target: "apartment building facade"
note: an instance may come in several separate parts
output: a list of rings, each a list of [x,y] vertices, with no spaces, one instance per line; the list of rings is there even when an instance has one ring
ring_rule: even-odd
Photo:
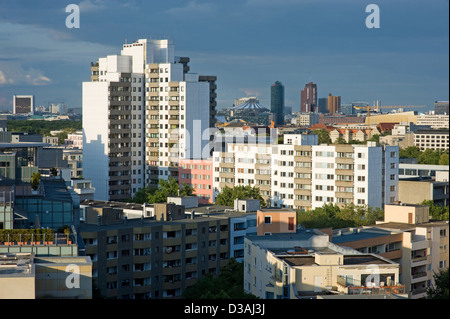
[[[199,204],[207,204],[213,202],[213,169],[211,160],[181,159],[180,158],[178,174],[178,181],[180,186],[184,183],[191,185],[194,189],[194,193],[199,199]]]
[[[202,151],[208,152],[211,107],[215,109],[215,77],[203,76],[189,72],[189,58],[175,57],[173,43],[168,40],[156,40],[140,39],[132,44],[124,44],[120,55],[110,55],[93,64],[91,82],[83,82],[83,156],[84,160],[83,175],[92,179],[96,192],[96,199],[117,201],[131,198],[139,189],[149,185],[156,185],[160,179],[177,178],[179,158],[202,158]]]
[[[414,142],[415,146],[419,148],[423,151],[428,149],[435,150],[440,150],[444,151],[449,149],[449,129],[443,130],[417,130],[414,134]]]
[[[432,130],[433,129],[449,129],[449,115],[447,114],[422,114],[417,116],[417,125],[426,126],[430,126]]]
[[[247,185],[259,187],[263,197],[273,207],[291,208],[305,210],[321,207],[326,203],[331,203],[342,205],[353,203],[357,205],[368,205],[381,208],[387,203],[392,203],[397,200],[398,184],[398,146],[376,146],[375,142],[370,142],[366,145],[317,145],[317,135],[300,135],[298,139],[292,134],[285,134],[284,139],[284,144],[270,145],[266,144],[229,144],[227,152],[213,152],[214,178],[213,185],[215,192],[220,192],[224,186],[232,187],[236,185]]]
[[[120,212],[100,207],[85,210],[87,222],[81,225],[80,232],[86,246],[86,255],[91,257],[93,264],[93,271],[92,275],[94,283],[103,297],[114,299],[144,299],[181,298],[183,291],[205,275],[210,274],[217,275],[228,262],[229,258],[229,218],[215,217],[202,217],[197,215],[193,218],[184,218],[184,206],[172,204],[155,204],[153,218],[146,218],[124,219]]]

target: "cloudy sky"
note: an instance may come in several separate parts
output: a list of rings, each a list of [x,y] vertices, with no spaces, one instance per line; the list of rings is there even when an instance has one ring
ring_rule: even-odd
[[[298,110],[300,102],[300,91],[308,81],[317,82],[319,97],[325,97],[330,93],[341,96],[344,104],[360,99],[371,103],[378,99],[385,105],[427,105],[431,108],[435,100],[449,100],[449,0],[171,0],[86,0],[80,1],[48,0],[36,1],[14,0],[0,0],[0,110],[12,109],[12,95],[17,94],[35,94],[36,105],[64,102],[70,107],[81,107],[81,83],[90,79],[90,62],[109,54],[119,54],[123,43],[130,43],[140,38],[169,38],[174,42],[176,56],[190,56],[191,72],[218,76],[218,108],[231,106],[236,98],[257,95],[264,106],[270,107],[270,86],[276,81],[282,82],[286,92],[286,105]],[[80,29],[66,28],[66,6],[73,3],[80,6]],[[380,10],[380,29],[366,28],[366,5],[376,3]]]

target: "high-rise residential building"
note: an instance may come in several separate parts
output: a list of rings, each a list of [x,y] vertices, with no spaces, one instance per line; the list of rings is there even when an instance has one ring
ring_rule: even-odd
[[[318,109],[317,90],[317,84],[311,83],[313,82],[308,82],[305,86],[303,90],[301,92],[301,99],[300,112],[309,112],[318,113]]]
[[[284,87],[281,82],[277,81],[271,86],[271,111],[274,115],[274,119],[275,125],[283,125],[284,123],[284,97],[285,99],[284,91]]]
[[[271,145],[267,144],[256,144],[230,143],[226,152],[213,152],[213,184],[214,190],[220,192],[225,186],[232,187],[236,185],[248,185],[258,187],[264,199],[269,202],[271,207],[292,208],[304,210],[314,209],[322,206],[327,203],[342,205],[353,203],[357,205],[368,205],[372,207],[382,207],[398,200],[398,146],[377,146],[375,142],[369,142],[365,145],[319,145],[317,135],[295,134],[284,134],[284,144]]]
[[[83,82],[83,175],[90,178],[96,190],[96,199],[121,201],[130,198],[141,188],[151,184],[157,184],[159,179],[178,178],[178,160],[182,158],[202,158],[202,154],[209,155],[209,128],[212,123],[211,115],[215,107],[215,77],[189,73],[188,58],[174,56],[174,44],[169,40],[158,40],[140,39],[132,44],[124,44],[120,55],[109,55],[91,66],[92,73],[91,82]]]
[[[341,108],[341,97],[339,96],[332,96],[330,92],[328,96],[327,103],[328,113],[333,114],[340,112]]]

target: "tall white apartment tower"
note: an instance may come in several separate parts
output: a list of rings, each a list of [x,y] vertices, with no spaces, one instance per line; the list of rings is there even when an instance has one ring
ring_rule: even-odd
[[[106,200],[124,200],[132,197],[139,189],[151,184],[157,184],[160,179],[178,176],[178,159],[183,158],[200,158],[203,150],[208,150],[209,140],[210,106],[210,82],[199,81],[199,75],[188,73],[187,58],[174,57],[174,44],[169,40],[140,39],[132,44],[124,44],[120,55],[108,56],[91,65],[92,74],[91,81],[83,83],[83,144],[83,175],[92,179],[93,185],[96,189],[95,199]]]

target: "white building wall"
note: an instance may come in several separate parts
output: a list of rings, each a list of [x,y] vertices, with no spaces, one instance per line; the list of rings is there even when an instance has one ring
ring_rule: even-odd
[[[92,186],[96,189],[95,194],[95,199],[102,200],[108,200],[109,164],[108,155],[109,151],[108,146],[108,82],[84,82],[82,85],[82,97],[83,113],[82,117],[83,123],[83,175],[92,180]]]
[[[311,205],[312,209],[320,207],[327,203],[335,203],[335,178],[336,180],[335,171],[335,156],[336,158],[335,146],[331,145],[330,146],[324,145],[312,146],[312,167],[311,172],[312,176]]]

